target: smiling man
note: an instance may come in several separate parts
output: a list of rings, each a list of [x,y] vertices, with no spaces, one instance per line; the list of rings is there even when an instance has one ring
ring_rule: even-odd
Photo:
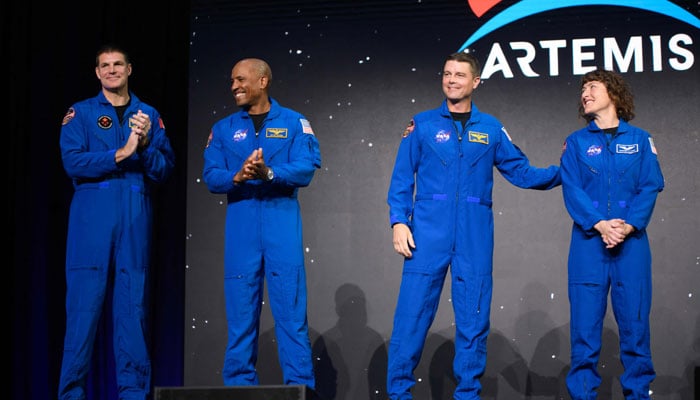
[[[460,52],[446,57],[442,76],[442,88],[446,98],[440,107],[420,113],[413,117],[403,134],[396,158],[388,194],[394,250],[404,258],[402,278],[389,350],[387,391],[391,400],[412,399],[411,389],[415,384],[414,371],[420,360],[426,337],[437,311],[441,292],[448,268],[451,272],[453,308],[456,326],[454,372],[457,383],[454,395],[455,400],[479,399],[481,390],[480,378],[484,373],[492,291],[493,231],[492,196],[494,166],[510,182],[518,187],[542,190],[550,189],[560,184],[559,167],[538,168],[531,166],[525,154],[513,144],[503,125],[495,118],[478,110],[472,101],[473,92],[480,84],[480,63],[471,54]]]
[[[225,230],[224,281],[225,306],[228,326],[228,338],[222,375],[225,386],[259,384],[256,368],[259,327],[265,278],[267,283],[284,383],[304,385],[314,389],[315,385],[307,318],[307,295],[302,238],[301,212],[297,194],[299,188],[308,186],[321,163],[319,144],[308,121],[302,114],[282,106],[267,94],[273,77],[269,65],[261,59],[244,59],[235,64],[231,73],[231,91],[240,110],[216,122],[212,128],[204,152],[203,179],[212,193],[227,195],[227,206]]]

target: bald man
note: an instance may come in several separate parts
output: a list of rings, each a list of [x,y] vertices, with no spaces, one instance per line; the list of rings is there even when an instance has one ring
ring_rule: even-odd
[[[267,283],[271,310],[274,318],[280,365],[283,373],[284,384],[302,384],[314,389],[315,385],[307,318],[307,294],[303,247],[301,214],[297,194],[299,188],[308,186],[321,163],[319,144],[308,121],[302,114],[282,106],[268,94],[272,78],[271,69],[265,61],[258,59],[243,59],[235,64],[231,73],[231,90],[239,110],[213,124],[204,152],[203,178],[211,193],[227,195],[227,206],[225,230],[224,285],[228,331],[228,339],[222,376],[226,386],[257,385],[259,380],[256,370],[260,314],[265,279]]]

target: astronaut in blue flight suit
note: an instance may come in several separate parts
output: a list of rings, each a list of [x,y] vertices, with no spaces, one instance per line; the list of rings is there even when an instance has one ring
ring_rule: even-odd
[[[302,219],[297,195],[299,188],[308,186],[321,162],[319,144],[308,121],[302,114],[282,106],[267,95],[272,76],[269,65],[261,59],[244,59],[235,64],[231,73],[231,91],[240,110],[216,122],[213,126],[204,153],[203,178],[211,193],[227,194],[224,261],[224,288],[228,329],[228,338],[222,374],[225,385],[255,385],[260,382],[256,370],[259,328],[264,282],[267,281],[271,312],[274,319],[279,358],[285,384],[302,384],[314,389],[315,383],[307,318],[307,294],[302,237]]]
[[[151,190],[153,185],[164,182],[174,169],[174,154],[158,111],[135,96],[128,88],[128,78],[132,71],[128,56],[122,49],[108,45],[98,49],[95,72],[103,88],[97,96],[74,104],[63,119],[60,138],[60,147],[64,169],[73,182],[74,191],[69,214],[66,259],[66,328],[58,400],[86,399],[86,376],[90,366],[97,328],[102,312],[108,285],[112,284],[113,298],[108,300],[113,308],[113,335],[119,400],[145,400],[150,390],[151,367],[144,330],[146,325],[145,311],[146,297],[145,292],[150,261],[152,218]]]
[[[435,316],[447,269],[451,271],[453,308],[456,322],[455,353],[453,368],[457,383],[453,399],[479,399],[481,389],[479,378],[484,374],[492,290],[493,234],[492,195],[494,166],[510,182],[518,187],[542,190],[552,189],[560,184],[559,167],[538,168],[530,165],[528,158],[511,140],[505,129],[497,119],[481,112],[472,103],[472,93],[480,82],[480,66],[476,58],[466,53],[456,53],[447,57],[442,75],[442,86],[446,99],[440,107],[415,115],[405,132],[397,154],[388,194],[394,249],[405,257],[392,334],[389,345],[387,388],[390,400],[412,399],[410,391],[416,381],[413,373],[420,360],[427,334]]]
[[[646,229],[650,221],[658,194],[665,186],[653,140],[649,133],[628,123],[635,116],[633,99],[630,89],[619,74],[600,69],[585,74],[582,79],[579,115],[587,121],[587,126],[567,136],[561,159],[562,191],[565,205],[573,221],[568,263],[568,282],[570,310],[571,367],[566,379],[568,390],[573,400],[594,399],[601,380],[597,368],[601,347],[602,331],[609,293],[619,331],[620,355],[624,370],[620,380],[625,399],[649,399],[650,384],[655,377],[650,348],[651,270],[651,252]]]

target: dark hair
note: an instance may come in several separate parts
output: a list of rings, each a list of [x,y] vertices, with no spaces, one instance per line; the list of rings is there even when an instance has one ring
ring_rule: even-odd
[[[102,54],[108,53],[112,53],[114,52],[123,54],[127,64],[131,63],[128,53],[124,49],[119,46],[115,44],[105,44],[98,49],[96,53],[95,60],[96,66],[99,66],[99,59]]]
[[[463,52],[456,52],[447,56],[445,62],[450,61],[466,62],[470,65],[472,72],[475,77],[479,77],[481,73],[481,67],[479,62],[476,57],[469,53]]]
[[[601,69],[600,68],[587,73],[581,78],[581,88],[587,83],[591,81],[598,81],[604,84],[608,92],[608,94],[616,109],[617,117],[625,121],[631,121],[635,116],[633,95],[629,86],[620,74],[613,71]],[[585,114],[583,104],[579,103],[579,116],[583,118],[588,122],[592,120],[593,116]]]

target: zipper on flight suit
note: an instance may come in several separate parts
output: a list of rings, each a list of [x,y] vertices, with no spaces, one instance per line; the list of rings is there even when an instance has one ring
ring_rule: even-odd
[[[457,133],[458,143],[457,141],[458,153],[457,166],[458,170],[457,173],[457,182],[455,190],[455,213],[459,212],[460,189],[461,163],[461,158],[463,157],[462,146],[463,132],[467,125],[468,121],[464,125],[463,129],[461,131],[456,121],[451,116],[452,123],[456,133]],[[452,252],[454,255],[456,240],[458,223],[455,220],[454,227],[452,248]],[[454,216],[457,218],[457,215]]]

